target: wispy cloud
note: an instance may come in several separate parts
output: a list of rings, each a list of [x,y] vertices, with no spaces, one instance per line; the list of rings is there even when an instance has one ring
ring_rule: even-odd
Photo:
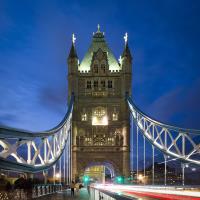
[[[177,124],[180,126],[191,128],[196,128],[200,129],[199,119],[200,107],[200,79],[194,81],[190,86],[186,87],[180,87],[176,88],[165,94],[156,99],[149,107],[147,112],[156,118],[164,122],[171,123],[175,125]]]

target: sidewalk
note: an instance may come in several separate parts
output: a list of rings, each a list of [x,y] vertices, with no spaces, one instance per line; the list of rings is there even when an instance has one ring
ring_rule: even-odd
[[[75,196],[73,197],[71,197],[71,192],[70,190],[66,190],[52,195],[48,195],[38,198],[35,199],[38,200],[73,200],[71,199],[76,200],[89,200],[89,196],[87,190],[88,189],[82,188],[83,189],[79,190],[79,194],[78,195],[75,191]]]

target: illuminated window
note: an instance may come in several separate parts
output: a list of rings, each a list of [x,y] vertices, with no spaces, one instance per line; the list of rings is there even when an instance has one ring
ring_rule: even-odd
[[[112,88],[113,86],[112,81],[110,80],[108,80],[108,88]]]
[[[97,107],[93,112],[92,121],[92,125],[108,125],[108,120],[107,113],[105,109],[106,108],[101,107]]]
[[[83,115],[82,113],[81,120],[83,121],[87,121],[87,114],[85,112]]]
[[[87,81],[87,89],[91,89],[91,81]]]
[[[94,81],[94,88],[97,89],[98,87],[98,81]]]
[[[94,64],[94,73],[98,73],[98,64]]]
[[[113,113],[112,116],[113,121],[117,121],[118,119],[118,114],[117,113]]]
[[[92,143],[92,138],[86,137],[85,140],[85,144],[87,145],[91,145]]]
[[[101,107],[97,107],[94,111],[94,115],[98,117],[101,117],[105,115],[106,113],[105,109]]]
[[[107,144],[109,145],[113,145],[112,146],[116,143],[115,142],[113,137],[109,137],[107,140]]]

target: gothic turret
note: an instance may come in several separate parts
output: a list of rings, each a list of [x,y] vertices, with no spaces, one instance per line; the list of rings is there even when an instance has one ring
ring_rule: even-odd
[[[68,98],[68,103],[71,97],[71,95],[73,92],[76,96],[77,94],[77,86],[76,82],[77,84],[78,68],[78,58],[75,47],[75,41],[76,39],[74,34],[72,34],[72,43],[68,58],[67,57],[68,69],[68,95],[69,93]]]
[[[72,43],[69,55],[67,60],[68,64],[68,73],[70,74],[74,74],[78,72],[78,58],[75,47],[75,41],[76,39],[74,34],[72,34]]]
[[[125,43],[125,47],[123,52],[122,55],[121,59],[122,63],[122,67],[124,71],[124,72],[129,73],[131,73],[132,62],[132,58],[128,44],[128,34],[126,33],[124,37]]]

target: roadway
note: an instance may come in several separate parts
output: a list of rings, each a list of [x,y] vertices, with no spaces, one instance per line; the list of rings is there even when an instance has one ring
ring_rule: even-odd
[[[176,187],[178,188],[173,187],[153,186],[141,186],[119,185],[115,185],[109,184],[105,185],[99,184],[97,184],[92,186],[92,187],[97,189],[103,191],[108,194],[114,194],[118,196],[119,197],[116,199],[124,200],[132,199],[137,200],[200,200],[200,190],[196,190],[194,187],[194,190],[188,189],[184,189],[181,187]],[[79,190],[79,192],[75,192],[75,196],[71,197],[70,191],[69,189],[58,193],[37,198],[36,200],[72,200],[70,199],[77,200],[96,200],[94,199],[90,199],[88,194],[87,189],[83,188],[83,189]]]
[[[122,185],[118,185],[110,184],[104,185],[98,184],[100,185],[94,185],[93,187],[101,190],[106,192],[113,193],[117,194],[123,197],[127,197],[127,199],[148,199],[167,200],[200,200],[200,190],[196,188],[184,188],[180,186],[178,187],[173,187],[153,186],[138,186]]]

